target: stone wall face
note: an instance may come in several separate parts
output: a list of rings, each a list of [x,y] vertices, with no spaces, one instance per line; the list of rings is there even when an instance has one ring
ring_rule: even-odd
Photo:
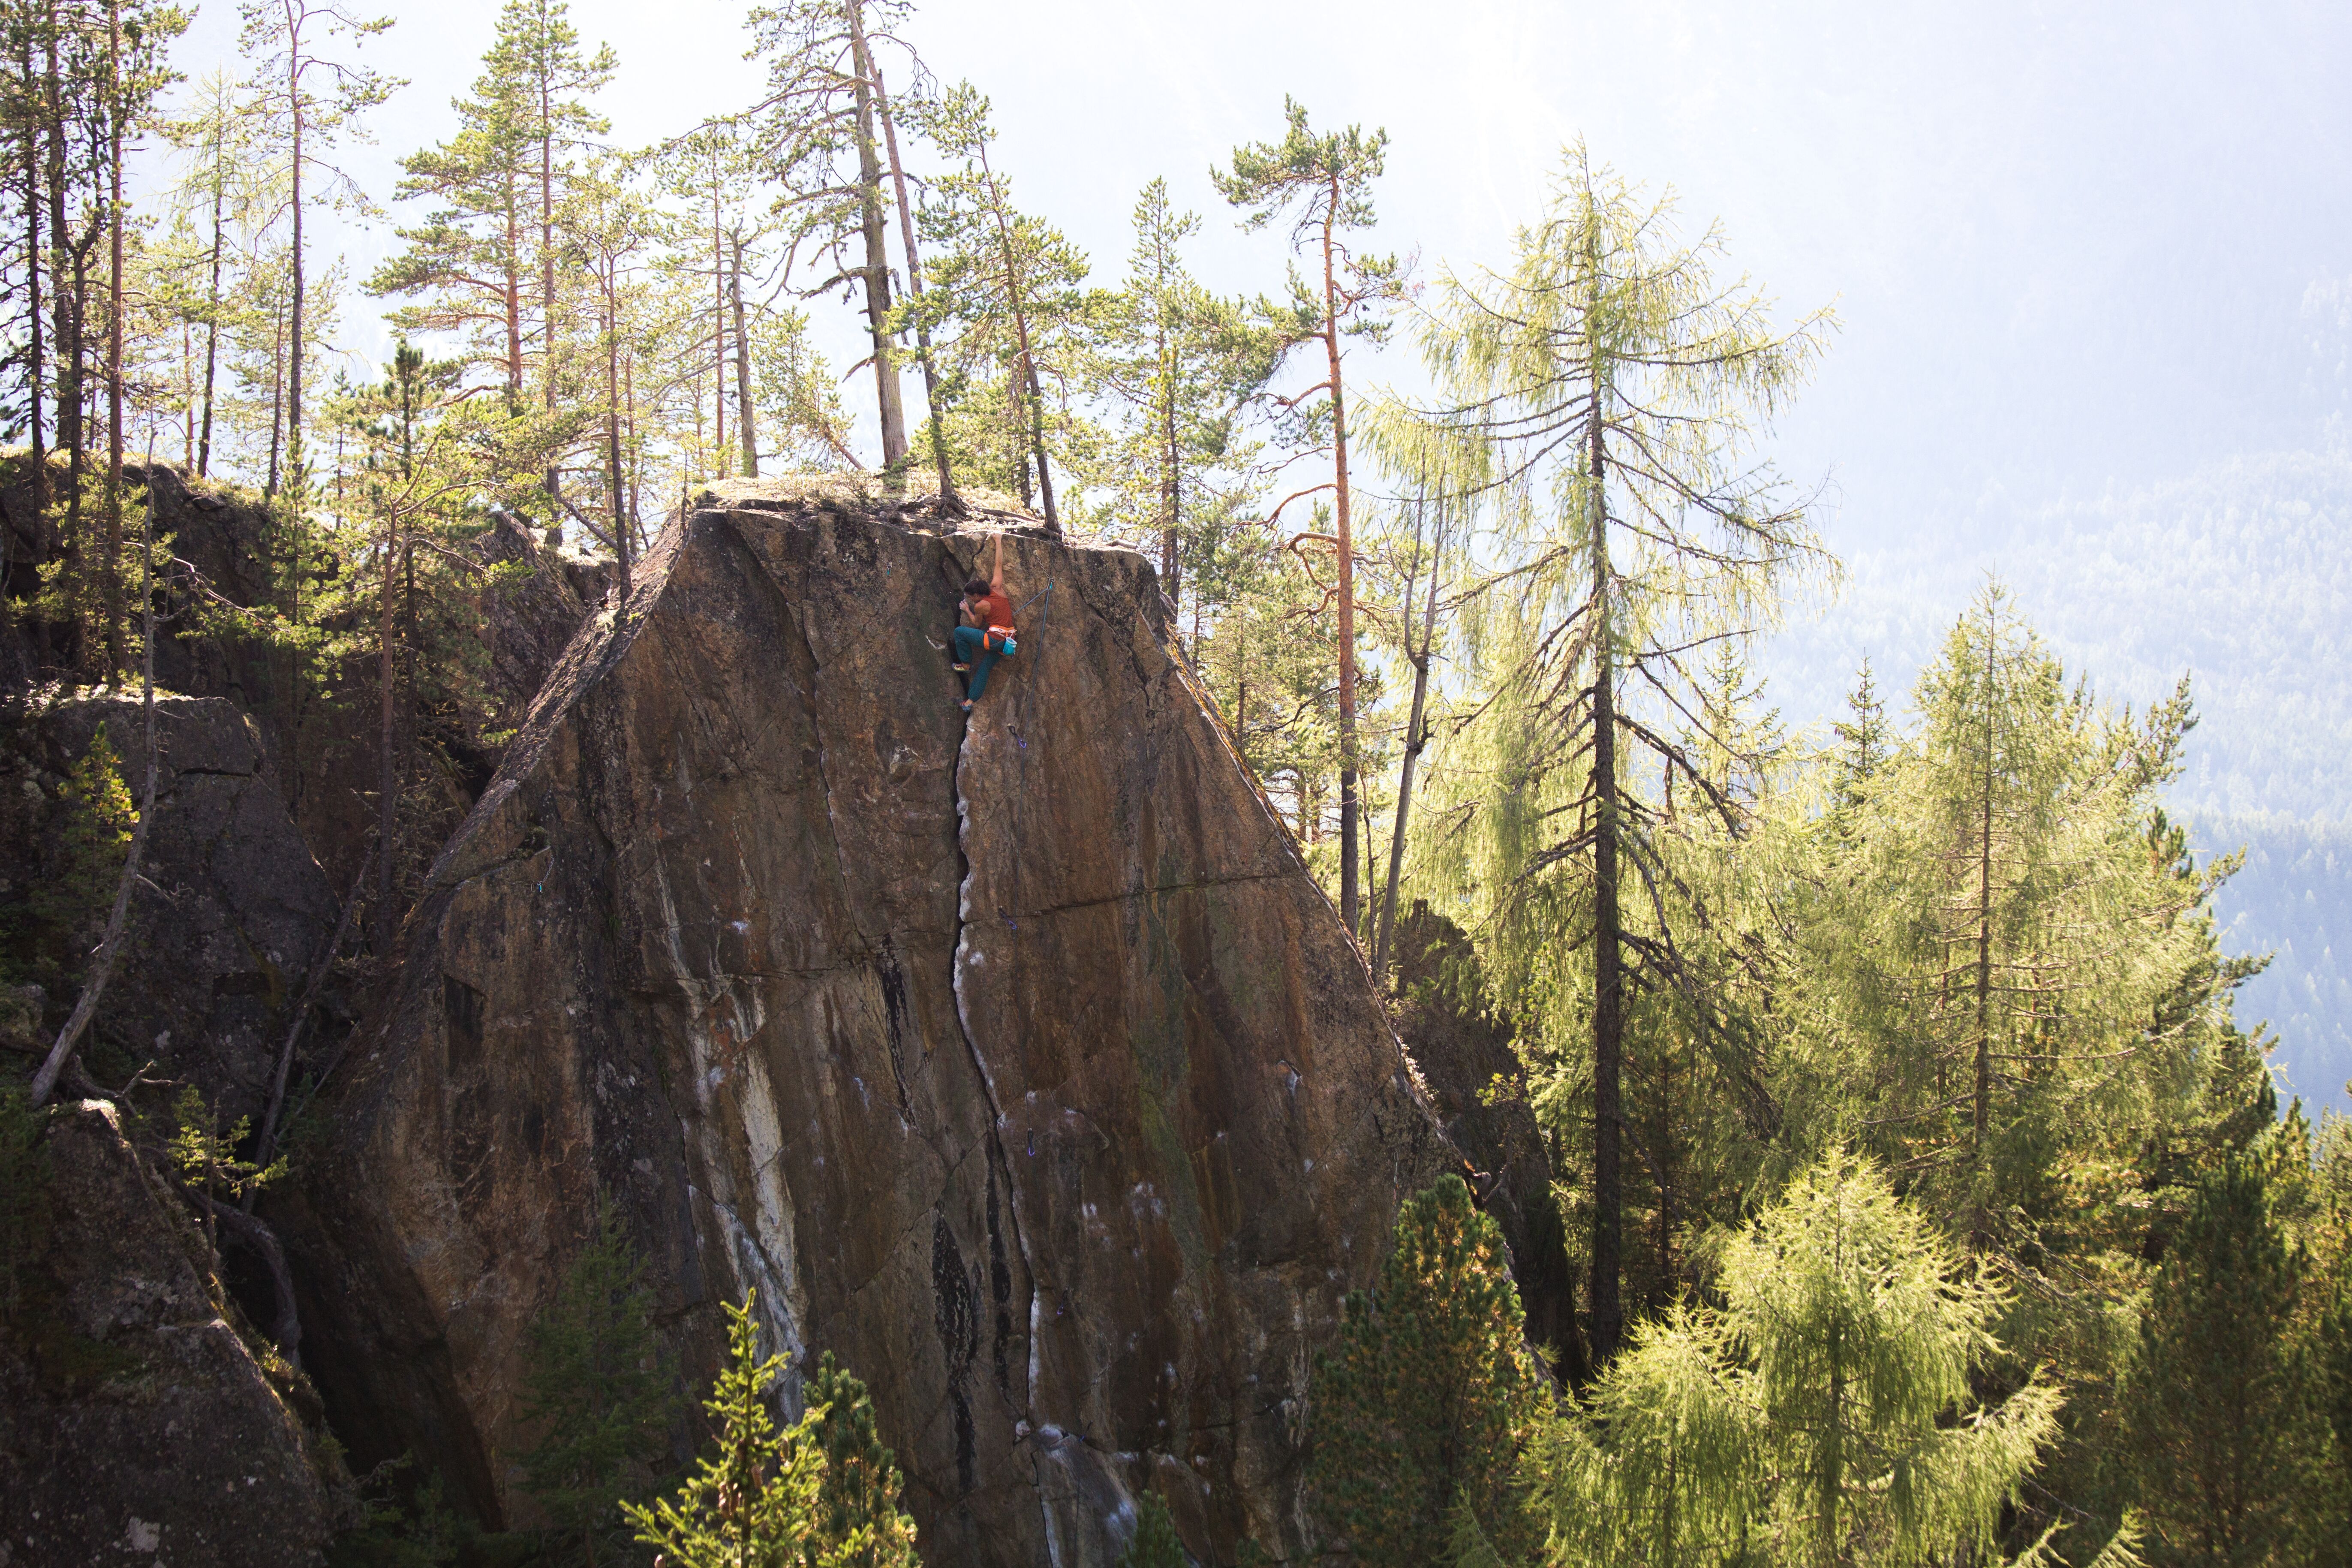
[[[806,500],[704,510],[674,525],[640,569],[626,631],[594,622],[575,639],[406,929],[399,993],[355,1050],[334,1107],[340,1164],[314,1183],[298,1222],[313,1365],[362,1465],[405,1446],[443,1457],[492,1521],[528,1519],[510,1460],[530,1439],[518,1411],[527,1326],[584,1239],[600,1188],[620,1204],[648,1254],[690,1383],[704,1384],[719,1347],[719,1302],[751,1289],[781,1347],[835,1352],[870,1385],[930,1563],[1108,1564],[1124,1542],[1139,1492],[1158,1489],[1202,1562],[1231,1562],[1245,1537],[1289,1557],[1307,1549],[1302,1436],[1310,1357],[1385,1248],[1400,1197],[1454,1163],[1347,935],[1168,643],[1161,597],[1141,557],[1015,534],[1004,554],[1023,636],[966,725],[944,650],[955,595],[982,540]]]

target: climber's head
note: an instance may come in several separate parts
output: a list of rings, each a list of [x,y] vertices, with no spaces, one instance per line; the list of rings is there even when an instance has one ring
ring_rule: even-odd
[[[985,579],[975,576],[968,580],[964,592],[967,598],[976,600],[987,596],[991,590],[991,584]]]

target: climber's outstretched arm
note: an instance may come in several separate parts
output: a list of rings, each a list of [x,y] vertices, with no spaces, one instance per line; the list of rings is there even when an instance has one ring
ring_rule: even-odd
[[[1000,531],[995,536],[995,549],[991,588],[992,594],[1003,597],[1005,593],[1003,555],[1003,534]]]

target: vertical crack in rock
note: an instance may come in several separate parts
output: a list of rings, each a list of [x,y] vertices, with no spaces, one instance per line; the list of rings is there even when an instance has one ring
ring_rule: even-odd
[[[1039,1380],[1037,1275],[1021,1224],[1019,1198],[1001,1134],[1007,1122],[993,1075],[978,1041],[963,981],[968,959],[979,955],[967,952],[973,872],[966,837],[971,826],[969,803],[962,786],[962,768],[971,750],[972,731],[969,719],[958,749],[954,778],[959,870],[955,941],[951,960],[951,976],[959,1028],[986,1096],[991,1116],[988,1133],[991,1159],[988,1212],[991,1249],[992,1297],[996,1314],[994,1362],[1001,1391],[1013,1407],[1023,1412],[1024,1425],[1034,1432],[1037,1425],[1030,1404]],[[1004,1215],[1027,1273],[1029,1343],[1024,1386],[1016,1398],[1009,1386],[1010,1279],[1003,1251],[996,1179],[1001,1172],[1005,1187]],[[1060,1568],[1063,1559],[1056,1523],[1040,1476],[1033,1483],[1044,1520],[1051,1568]]]

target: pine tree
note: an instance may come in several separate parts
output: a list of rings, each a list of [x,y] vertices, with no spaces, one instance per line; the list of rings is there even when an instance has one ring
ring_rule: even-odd
[[[1118,1568],[1191,1568],[1191,1560],[1184,1548],[1165,1502],[1154,1492],[1145,1492],[1138,1502],[1135,1532],[1118,1559]]]
[[[2280,1225],[2262,1149],[2231,1156],[2199,1185],[2183,1229],[2168,1245],[2140,1323],[2139,1355],[2125,1392],[2144,1508],[2170,1561],[2218,1567],[2270,1562],[2292,1543],[2299,1510],[2309,1501],[2328,1433],[2310,1406],[2310,1369],[2300,1364],[2288,1328],[2303,1288],[2306,1258]]]
[[[1073,448],[1091,448],[1095,433],[1071,407],[1072,393],[1084,384],[1087,346],[1095,320],[1108,308],[1106,297],[1084,287],[1090,268],[1087,257],[1056,228],[1016,208],[1009,180],[992,163],[990,104],[968,84],[960,84],[926,115],[930,138],[961,165],[936,181],[921,215],[921,229],[933,252],[919,315],[933,334],[941,366],[940,385],[950,447],[986,483],[1015,489],[1024,506],[1035,506],[1053,532],[1061,527],[1050,453],[1067,468]]]
[[[1463,1180],[1450,1175],[1407,1201],[1398,1217],[1394,1247],[1373,1289],[1348,1297],[1338,1344],[1317,1363],[1312,1402],[1315,1437],[1311,1474],[1327,1525],[1347,1541],[1356,1561],[1372,1568],[1415,1568],[1442,1560],[1459,1509],[1466,1509],[1508,1561],[1525,1561],[1542,1538],[1514,1474],[1521,1453],[1536,1437],[1546,1413],[1545,1380],[1524,1346],[1519,1306],[1497,1226],[1474,1207]]]
[[[530,1324],[522,1412],[541,1427],[538,1441],[520,1458],[528,1490],[551,1519],[558,1545],[590,1565],[625,1560],[621,1504],[641,1495],[673,1415],[670,1370],[659,1354],[652,1321],[654,1300],[644,1263],[615,1205],[600,1194],[593,1234],[566,1271],[558,1294]]]
[[[1350,931],[1359,933],[1357,673],[1354,519],[1341,338],[1351,335],[1377,342],[1386,332],[1385,310],[1400,298],[1404,272],[1394,258],[1360,254],[1346,237],[1375,224],[1370,186],[1383,172],[1387,135],[1383,129],[1366,136],[1358,126],[1319,135],[1311,132],[1305,105],[1286,97],[1283,140],[1236,147],[1229,171],[1212,171],[1212,179],[1229,204],[1245,210],[1244,226],[1253,232],[1288,216],[1292,251],[1311,248],[1322,272],[1319,289],[1292,269],[1289,309],[1266,312],[1292,328],[1286,335],[1290,347],[1315,342],[1324,351],[1323,381],[1284,401],[1286,411],[1298,416],[1298,441],[1315,453],[1328,448],[1332,459],[1333,548],[1338,608],[1337,681],[1339,741],[1340,912]]]
[[[908,60],[909,77],[919,77],[920,62],[898,32],[909,8],[905,0],[782,0],[750,12],[754,57],[768,61],[767,91],[751,112],[763,162],[782,189],[777,208],[785,217],[794,260],[814,269],[805,295],[854,289],[862,295],[871,348],[884,471],[901,482],[908,449],[896,337],[892,274],[887,245],[887,215],[891,211],[880,110],[878,54],[894,48]]]
[[[1110,510],[1118,521],[1148,527],[1159,536],[1161,589],[1182,614],[1188,561],[1213,559],[1243,499],[1251,449],[1239,437],[1242,402],[1272,369],[1269,338],[1250,330],[1237,308],[1203,289],[1186,268],[1180,247],[1200,230],[1199,217],[1173,210],[1164,180],[1153,180],[1139,196],[1131,216],[1135,242],[1129,259],[1127,286],[1108,310],[1092,378],[1126,413],[1098,469]]]
[[[904,1484],[891,1450],[878,1436],[870,1396],[862,1382],[840,1364],[830,1351],[824,1352],[805,1392],[809,1407],[824,1411],[814,1429],[814,1441],[824,1456],[825,1468],[819,1507],[818,1550],[831,1568],[917,1568],[914,1523],[897,1505]]]

